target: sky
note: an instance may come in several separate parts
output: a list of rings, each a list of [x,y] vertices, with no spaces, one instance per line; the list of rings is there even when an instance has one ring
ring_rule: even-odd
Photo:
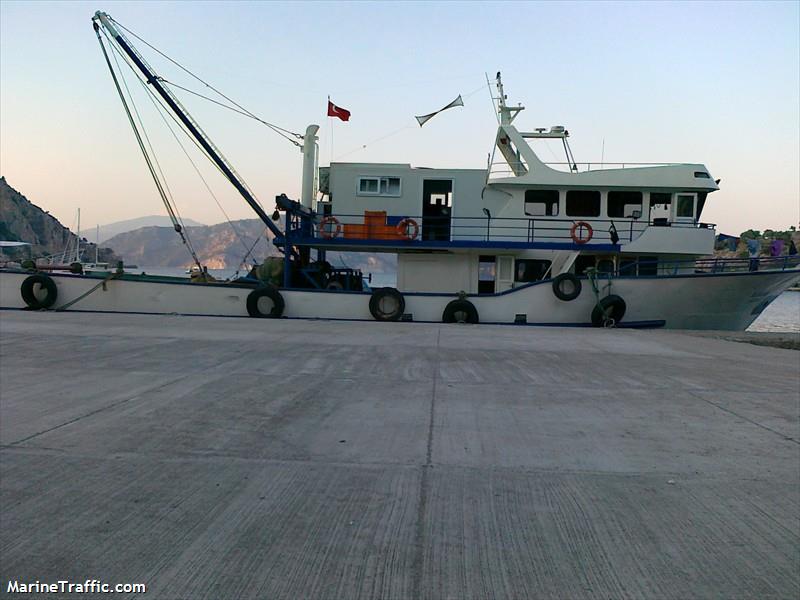
[[[302,133],[310,122],[320,124],[320,164],[337,161],[409,163],[426,167],[484,168],[497,126],[485,77],[501,70],[509,102],[526,106],[515,123],[521,129],[566,125],[576,161],[693,162],[705,164],[722,188],[710,196],[702,220],[717,223],[719,231],[735,234],[747,229],[786,229],[800,220],[800,3],[796,2],[586,2],[357,2],[22,2],[0,1],[0,172],[11,185],[71,228],[80,207],[83,227],[165,212],[132,134],[89,20],[99,8],[258,116],[287,129]],[[177,90],[178,96],[270,211],[275,194],[299,195],[302,158],[297,148],[261,124]],[[207,224],[256,216],[214,168],[190,151],[214,194],[210,194],[129,71],[133,95],[181,214]],[[210,92],[135,39],[135,45],[161,76],[193,90]],[[466,106],[443,113],[419,129],[414,118],[447,105],[460,93]],[[326,118],[327,97],[353,113],[348,123]],[[536,149],[544,160],[564,160],[555,145]]]

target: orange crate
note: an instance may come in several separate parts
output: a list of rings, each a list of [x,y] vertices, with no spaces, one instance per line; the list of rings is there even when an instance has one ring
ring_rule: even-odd
[[[343,229],[343,234],[344,238],[351,239],[368,239],[368,229],[366,225],[362,224],[344,224]]]
[[[386,240],[395,239],[396,235],[394,227],[385,225],[377,225],[369,227],[369,237],[372,239],[377,239]]]
[[[364,211],[364,222],[368,227],[379,226],[385,226],[386,222],[386,211]]]

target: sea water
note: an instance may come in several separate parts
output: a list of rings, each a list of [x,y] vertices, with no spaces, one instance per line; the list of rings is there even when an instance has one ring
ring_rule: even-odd
[[[786,291],[767,307],[764,311],[748,329],[748,331],[773,332],[800,332],[800,291]],[[136,273],[143,272],[154,275],[163,275],[187,277],[186,270],[182,268],[156,267],[141,267],[131,271]],[[372,273],[372,281],[368,283],[371,288],[396,286],[396,273]],[[209,273],[217,279],[224,280],[233,276],[236,271],[232,269],[209,269]],[[244,276],[247,272],[241,271],[238,276]]]
[[[785,291],[773,301],[751,325],[747,331],[774,332],[789,332],[800,333],[800,291]]]

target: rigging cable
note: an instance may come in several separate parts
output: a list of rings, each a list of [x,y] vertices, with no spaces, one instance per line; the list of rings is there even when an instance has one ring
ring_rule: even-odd
[[[402,127],[382,136],[368,142],[356,148],[337,156],[329,162],[340,159],[367,148],[367,146],[374,144],[409,129],[418,129],[410,124]]]
[[[173,110],[178,112],[182,122],[189,129],[191,125],[193,136],[198,137],[197,141],[202,143],[203,149],[207,148],[206,156],[215,163],[223,174],[244,196],[254,209],[258,207],[257,213],[263,210],[263,206],[232,165],[204,132],[183,106],[168,86],[161,85],[158,81],[160,93],[166,94],[165,98],[170,107],[174,104]],[[123,40],[132,52],[138,56],[138,60],[145,66],[154,79],[153,81],[147,80],[148,84],[157,82],[157,76],[147,64],[144,58],[133,49],[122,31],[118,31],[116,35]],[[261,215],[262,220],[266,219],[265,215]],[[120,27],[125,28],[118,23]]]
[[[358,147],[331,158],[330,162],[336,161],[367,148],[367,147],[377,143],[404,131],[408,129],[419,129],[416,126],[408,125],[399,128],[370,141],[365,143]],[[483,90],[485,84],[481,84],[481,86],[470,92],[462,96],[462,101],[474,95],[478,92]],[[332,136],[332,129],[331,131],[331,138]]]
[[[230,106],[226,104],[170,81],[162,77],[158,77],[159,81],[199,97],[238,114],[244,115],[270,127],[274,127],[262,119],[250,113]],[[276,128],[275,132],[296,146],[302,148],[302,144],[288,135],[284,133]],[[301,140],[304,137],[298,134],[290,133]]]
[[[161,167],[140,114],[116,55],[112,55],[124,87],[134,111],[135,116],[146,143],[162,181],[166,192],[169,198],[169,202],[166,207],[174,226],[179,223],[183,228],[183,221],[180,214],[177,210],[177,205],[174,200],[174,196]]]
[[[239,109],[246,115],[262,123],[277,133],[283,132],[302,140],[304,136],[273,124],[259,118],[250,111],[226,95],[179,63],[139,36],[131,30],[112,18],[113,22],[166,59],[195,79],[227,100]]]
[[[227,177],[219,166],[210,156],[202,146],[198,142],[195,138],[186,131],[185,127],[170,111],[166,111],[167,115],[201,152],[223,176],[227,179]],[[145,85],[138,73],[131,65],[126,56],[121,53],[115,46],[109,42],[113,51],[119,55],[126,63],[128,67],[132,70],[142,85]],[[163,101],[157,96],[155,96],[150,88],[145,86],[145,87],[153,98],[160,104]]]
[[[256,240],[252,246],[248,248],[242,237],[216,195],[211,188],[207,181],[171,126],[162,112],[164,109],[154,98],[151,90],[139,79],[140,83],[147,90],[151,100],[156,108],[163,121],[189,161],[200,179],[224,216],[228,224],[239,242],[245,250],[245,254],[239,263],[237,270],[243,265],[245,265],[256,245],[261,240],[261,235],[256,236]],[[182,129],[185,134],[186,132]]]
[[[248,248],[229,216],[194,161],[165,117],[164,113],[171,118],[181,130],[208,159],[209,157],[205,151],[192,136],[188,134],[180,122],[167,110],[163,106],[160,100],[138,75],[136,71],[125,56],[109,41],[111,47],[115,54],[120,56],[133,73],[136,79],[145,90],[152,104],[189,161],[211,196],[221,211],[234,234],[245,250],[245,254],[239,263],[237,271],[244,265],[261,239],[261,235],[257,236],[254,243]],[[220,168],[215,162],[211,161],[217,170],[224,176]]]
[[[163,106],[149,87],[137,75],[137,79],[146,92],[151,102],[173,137],[194,169],[196,173],[224,216],[226,220],[237,239],[242,245],[246,253],[239,265],[244,264],[255,246],[248,248],[232,221],[200,170],[177,135],[164,114],[165,110]],[[256,238],[256,243],[260,241],[260,235]],[[130,63],[127,63],[129,67],[135,73]],[[202,151],[202,149],[195,141],[195,145]],[[181,128],[181,131],[186,134],[185,128]],[[168,111],[166,115],[171,116]]]
[[[488,91],[490,95],[490,100],[492,107],[493,112],[497,121],[498,125],[500,125],[501,121],[499,113],[495,106],[495,100],[497,99],[493,94],[491,87],[491,83],[488,77],[488,73],[485,72],[486,83]]]
[[[176,231],[180,236],[184,244],[190,252],[194,261],[202,273],[202,266],[195,252],[184,233],[182,227],[177,220],[168,199],[163,186],[157,175],[132,115],[115,73],[99,32],[99,26],[95,23],[94,28],[105,59],[119,96],[144,158],[159,193],[171,218]]]
[[[173,227],[179,234],[186,245],[192,257],[202,272],[202,266],[201,266],[188,232],[185,227],[182,216],[159,162],[157,156],[150,140],[136,104],[128,86],[127,81],[117,59],[118,50],[114,56],[114,60],[136,116],[138,123],[151,154],[156,167],[161,177],[165,189],[169,198],[169,203],[165,201],[165,205],[173,223]],[[105,37],[108,41],[108,37],[104,30]],[[126,59],[126,64],[130,65]],[[142,81],[136,76],[137,80]]]

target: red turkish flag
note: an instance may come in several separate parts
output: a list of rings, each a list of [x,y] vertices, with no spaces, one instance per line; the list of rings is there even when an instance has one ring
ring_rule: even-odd
[[[328,98],[327,116],[332,117],[337,117],[343,121],[349,121],[350,116],[351,114],[349,110],[339,107],[334,104]]]

